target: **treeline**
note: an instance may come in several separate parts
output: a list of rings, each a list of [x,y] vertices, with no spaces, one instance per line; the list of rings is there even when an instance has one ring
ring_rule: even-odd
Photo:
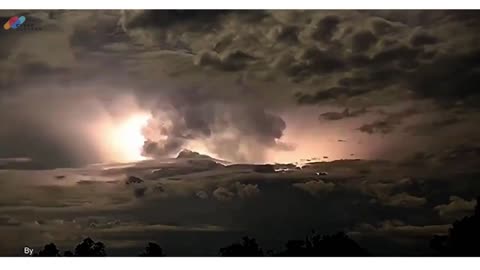
[[[289,240],[285,245],[284,250],[277,252],[269,250],[270,251],[265,252],[259,247],[255,239],[246,237],[243,238],[242,241],[220,249],[219,254],[221,256],[234,257],[247,257],[266,256],[300,257],[336,256],[347,256],[351,257],[368,256],[369,254],[366,250],[362,248],[353,240],[344,233],[340,232],[335,234],[322,236],[314,233],[306,237],[302,240]]]
[[[90,238],[85,238],[74,250],[74,252],[70,251],[61,252],[54,243],[47,244],[40,252],[33,254],[33,256],[46,257],[62,257],[60,256],[69,257],[102,257],[107,256],[106,247],[102,242],[96,242]],[[151,242],[147,244],[147,245],[144,251],[137,255],[142,256],[157,257],[164,256],[162,248],[156,243]]]
[[[278,256],[367,256],[368,252],[362,248],[353,240],[344,233],[341,232],[336,234],[323,236],[313,233],[302,240],[291,240],[286,243],[284,250],[278,252],[270,251],[264,252],[255,239],[247,237],[243,237],[240,242],[229,245],[220,249],[218,254],[219,256],[238,257]],[[73,252],[69,251],[61,252],[54,243],[46,244],[42,250],[34,254],[34,256],[47,257],[58,257],[62,256],[69,257],[100,257],[107,256],[106,247],[102,242],[96,242],[90,238],[86,238],[81,243],[77,245]],[[138,256],[153,257],[158,257],[165,256],[162,249],[157,243],[149,242],[145,248]]]
[[[430,247],[437,251],[439,255],[444,256],[480,256],[480,195],[476,200],[477,202],[473,216],[467,216],[454,222],[449,230],[447,235],[435,235],[430,242]]]
[[[372,255],[365,249],[359,246],[356,242],[343,232],[340,232],[332,235],[321,235],[313,233],[300,240],[288,240],[281,251],[263,250],[254,238],[244,237],[238,242],[219,249],[218,256],[235,257],[257,257],[261,256],[308,257],[330,257],[341,256],[347,257],[368,256]],[[430,242],[430,247],[437,252],[437,256],[480,256],[480,197],[478,197],[474,214],[463,218],[454,222],[449,230],[447,235],[434,235]],[[42,250],[33,256],[52,257],[64,256],[91,257],[98,257],[107,256],[106,247],[102,242],[96,242],[90,238],[86,238],[71,251],[60,252],[54,243],[46,244]],[[165,256],[161,247],[157,243],[151,242],[137,256],[154,257],[158,257]]]

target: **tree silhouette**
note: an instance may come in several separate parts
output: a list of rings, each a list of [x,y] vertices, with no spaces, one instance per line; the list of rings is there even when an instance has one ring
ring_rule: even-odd
[[[345,233],[341,232],[331,235],[327,235],[321,236],[314,233],[303,240],[291,240],[286,243],[285,250],[277,253],[273,251],[268,251],[267,256],[301,256],[305,257],[310,256],[366,256],[369,254],[354,241],[350,239]],[[235,243],[219,250],[220,256],[233,257],[255,257],[264,256],[264,252],[259,246],[255,238],[243,237],[239,243]],[[106,256],[105,245],[101,242],[96,242],[90,238],[86,238],[81,243],[77,245],[74,252],[68,251],[63,252],[63,256],[68,257],[76,256],[83,257],[95,257]],[[142,253],[138,256],[147,257],[156,257],[165,256],[162,249],[157,243],[149,242]],[[44,249],[33,256],[39,256],[50,257],[61,256],[59,251],[54,243],[46,244]],[[435,238],[437,242],[442,237]],[[444,242],[440,242],[439,246]]]
[[[85,238],[82,243],[78,245],[75,249],[75,256],[86,257],[99,257],[106,256],[105,245],[101,242],[95,242],[90,238]]]
[[[254,257],[263,256],[263,252],[262,250],[258,245],[255,239],[247,237],[243,237],[241,243],[235,243],[229,246],[222,248],[221,248],[219,252],[221,256],[230,257]]]
[[[310,236],[307,236],[305,240],[289,240],[286,244],[286,250],[278,253],[276,256],[289,256],[293,257],[298,256],[302,257],[313,256],[346,256],[350,257],[363,256],[367,256],[368,252],[359,246],[355,241],[350,238],[343,232],[340,232],[335,234],[322,236],[314,233]]]
[[[275,254],[274,255],[286,256],[290,256],[294,257],[299,256],[305,256],[308,252],[307,241],[299,240],[289,240],[286,244],[286,251]]]
[[[149,242],[144,252],[141,253],[140,256],[147,257],[159,257],[164,256],[162,248],[157,244],[153,242]]]
[[[343,232],[340,232],[335,234],[322,236],[314,233],[303,240],[290,240],[286,243],[284,251],[276,252],[268,252],[268,256],[308,257],[309,256],[347,256],[352,257],[369,255],[367,251],[359,246],[355,241],[350,238]],[[264,253],[258,245],[255,239],[246,237],[242,238],[242,243],[235,243],[229,246],[220,249],[220,256],[239,257],[246,256],[244,257],[263,256]]]
[[[55,257],[60,256],[60,255],[59,251],[54,243],[50,243],[50,244],[45,245],[43,250],[39,251],[38,256],[45,257]]]
[[[441,255],[446,256],[480,256],[480,197],[477,197],[477,203],[474,214],[473,216],[468,216],[454,222],[448,232],[446,236],[435,235],[430,242],[430,246]]]

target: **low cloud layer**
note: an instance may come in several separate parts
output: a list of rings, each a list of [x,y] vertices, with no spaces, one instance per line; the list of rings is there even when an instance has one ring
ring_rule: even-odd
[[[341,160],[329,162],[311,162],[300,168],[290,164],[278,164],[267,170],[267,166],[242,164],[206,166],[212,160],[183,158],[164,162],[152,160],[135,163],[121,167],[106,165],[85,168],[30,171],[2,170],[0,174],[5,194],[0,201],[0,228],[9,232],[0,248],[0,255],[18,255],[24,245],[38,247],[52,241],[62,247],[69,247],[80,241],[82,236],[86,235],[105,242],[112,255],[139,249],[149,241],[158,241],[172,255],[215,255],[219,248],[246,234],[256,237],[265,247],[278,248],[279,243],[303,236],[313,229],[322,233],[330,233],[340,230],[347,232],[363,246],[375,254],[408,255],[414,249],[419,254],[432,254],[426,243],[435,233],[444,233],[453,220],[474,212],[475,198],[480,187],[475,179],[479,173],[476,167],[469,165],[460,178],[458,172],[464,165],[463,156],[454,159],[423,163],[420,170],[416,163],[410,164],[377,160]],[[184,240],[194,246],[183,247]],[[442,152],[431,156],[440,157]]]

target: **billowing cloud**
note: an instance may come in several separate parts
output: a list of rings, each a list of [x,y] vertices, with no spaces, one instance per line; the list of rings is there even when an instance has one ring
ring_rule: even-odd
[[[476,204],[477,204],[475,200],[468,201],[456,196],[452,196],[448,199],[450,200],[448,204],[443,204],[439,205],[434,208],[437,211],[440,216],[450,218],[456,218],[464,216],[470,214],[475,208]]]
[[[327,112],[320,114],[320,117],[326,120],[334,121],[336,120],[340,120],[346,118],[354,117],[359,116],[368,112],[366,110],[365,108],[351,111],[347,108],[340,112]]]
[[[388,197],[384,202],[386,205],[400,207],[418,207],[423,205],[427,202],[425,198],[413,196],[409,194],[405,193],[400,193]]]
[[[219,187],[213,191],[213,196],[217,199],[221,201],[227,201],[231,200],[234,196],[235,194],[224,187]]]
[[[259,194],[260,192],[258,185],[250,184],[242,184],[238,182],[236,183],[235,184],[235,188],[236,186],[238,196],[241,198],[247,198],[255,196]]]
[[[297,183],[293,184],[293,186],[303,190],[313,195],[330,192],[334,189],[335,185],[333,183],[329,182],[325,182],[322,180],[313,180],[303,183]]]

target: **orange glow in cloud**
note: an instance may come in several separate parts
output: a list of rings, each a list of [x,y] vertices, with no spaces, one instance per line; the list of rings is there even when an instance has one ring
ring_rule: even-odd
[[[111,144],[116,153],[118,158],[122,161],[137,161],[146,159],[142,154],[142,149],[145,139],[142,133],[142,129],[148,122],[150,115],[146,113],[137,113],[127,117],[122,121],[120,121],[118,125],[114,126],[110,133],[111,139]]]
[[[89,126],[87,127],[97,146],[97,148],[103,162],[133,162],[148,159],[142,155],[145,138],[143,135],[143,128],[147,125],[150,118],[152,117],[150,113],[140,108],[133,97],[128,96],[114,101],[113,111],[109,111],[103,110]]]

